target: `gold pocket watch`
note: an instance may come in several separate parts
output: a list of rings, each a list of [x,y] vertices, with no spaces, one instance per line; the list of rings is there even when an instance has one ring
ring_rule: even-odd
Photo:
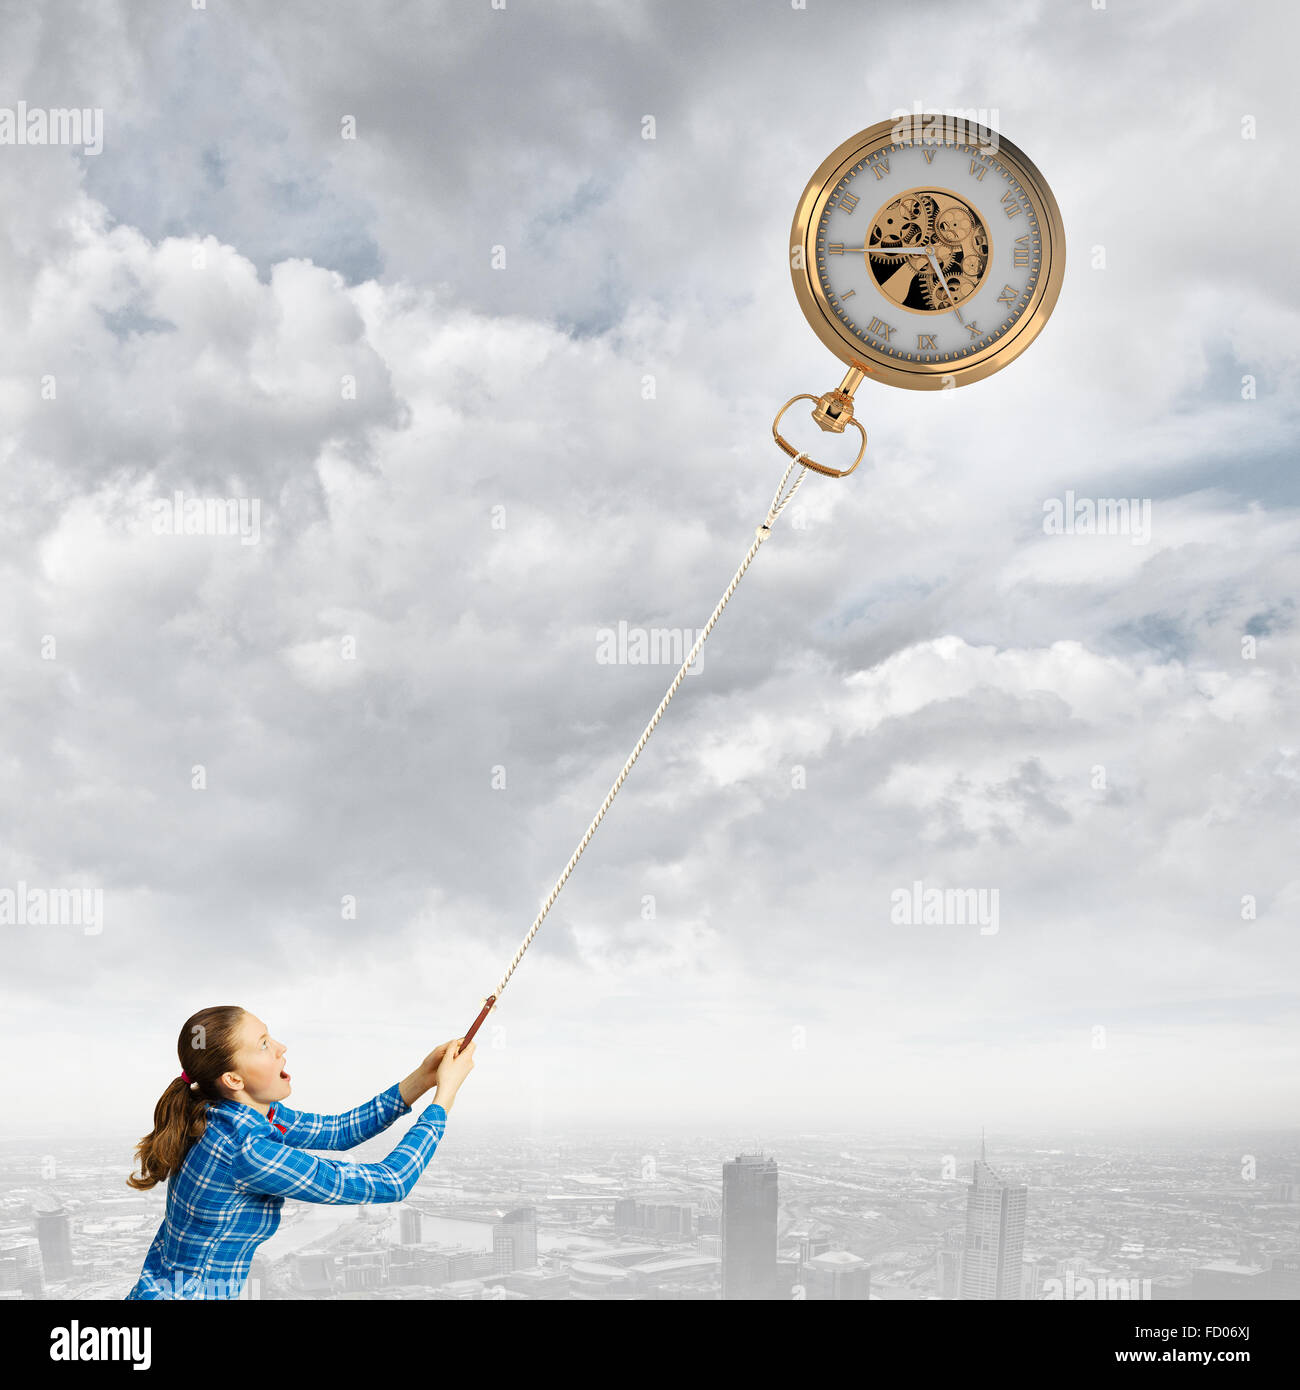
[[[840,386],[820,397],[797,395],[779,412],[773,426],[775,440],[789,456],[830,476],[844,476],[856,467],[866,449],[865,431],[853,415],[853,393],[865,378],[911,389],[946,389],[976,381],[1008,364],[1036,338],[1055,305],[1065,271],[1065,239],[1059,208],[1043,176],[1023,152],[988,127],[941,115],[915,115],[878,123],[842,143],[816,170],[798,203],[790,235],[790,269],[798,302],[820,340],[849,367]],[[851,468],[839,470],[816,464],[784,440],[778,428],[785,411],[800,399],[815,401],[812,417],[822,428],[841,434],[850,423],[862,432],[862,447]]]

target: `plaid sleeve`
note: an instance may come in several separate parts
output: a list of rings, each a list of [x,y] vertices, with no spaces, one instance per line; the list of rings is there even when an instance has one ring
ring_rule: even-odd
[[[284,1126],[283,1142],[297,1148],[336,1150],[348,1149],[383,1132],[399,1117],[410,1112],[410,1108],[402,1099],[398,1083],[394,1083],[390,1088],[362,1105],[338,1115],[324,1115],[297,1111],[278,1103],[275,1107],[275,1120]]]
[[[434,1103],[427,1107],[385,1160],[368,1164],[349,1164],[313,1156],[278,1140],[259,1135],[249,1137],[236,1151],[231,1174],[235,1186],[244,1191],[328,1204],[353,1204],[402,1201],[408,1195],[434,1153],[445,1129],[446,1113],[443,1107]]]

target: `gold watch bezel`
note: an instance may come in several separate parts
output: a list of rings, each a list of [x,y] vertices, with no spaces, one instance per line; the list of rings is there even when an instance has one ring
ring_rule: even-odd
[[[905,362],[879,354],[866,342],[854,336],[832,311],[817,281],[816,228],[822,210],[848,170],[890,144],[927,144],[922,132],[945,119],[935,114],[882,121],[847,139],[824,160],[809,181],[797,205],[791,229],[789,263],[797,301],[815,333],[837,358],[877,381],[910,389],[944,389],[948,383],[959,386],[987,377],[1019,356],[1041,331],[1057,301],[1065,270],[1065,238],[1061,215],[1051,188],[1031,160],[1013,143],[992,131],[993,142],[984,142],[985,151],[1012,169],[1036,206],[1043,245],[1042,266],[1028,305],[1006,335],[973,355],[949,362]],[[972,138],[939,141],[976,148],[979,142]],[[903,124],[918,134],[900,142],[896,137]]]

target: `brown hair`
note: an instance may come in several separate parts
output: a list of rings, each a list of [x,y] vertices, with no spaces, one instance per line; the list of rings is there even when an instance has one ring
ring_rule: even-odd
[[[169,1083],[155,1106],[153,1130],[141,1139],[135,1150],[142,1176],[129,1175],[127,1184],[144,1191],[178,1171],[191,1146],[205,1133],[207,1103],[224,1099],[217,1082],[225,1072],[234,1070],[239,1027],[246,1011],[240,1006],[217,1006],[201,1010],[189,1018],[180,1031],[177,1050],[182,1070],[189,1075],[189,1083],[178,1076]]]

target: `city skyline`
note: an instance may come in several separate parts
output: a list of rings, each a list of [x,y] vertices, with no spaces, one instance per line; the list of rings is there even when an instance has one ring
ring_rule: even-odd
[[[430,1170],[404,1202],[351,1208],[288,1202],[280,1231],[258,1251],[244,1298],[398,1298],[703,1299],[742,1298],[875,1301],[929,1299],[1072,1300],[1280,1299],[1300,1297],[1300,1135],[1281,1147],[1231,1159],[1202,1147],[1080,1150],[1014,1146],[964,1157],[914,1144],[905,1149],[873,1141],[848,1152],[825,1140],[788,1144],[779,1157],[732,1152],[715,1140],[639,1153],[607,1142],[516,1139],[453,1158],[439,1175]],[[0,1147],[0,1296],[118,1298],[133,1279],[161,1212],[163,1191],[117,1195],[104,1175],[113,1147],[103,1141],[73,1157],[16,1154],[11,1140]],[[382,1140],[357,1149],[361,1161],[380,1156]]]

